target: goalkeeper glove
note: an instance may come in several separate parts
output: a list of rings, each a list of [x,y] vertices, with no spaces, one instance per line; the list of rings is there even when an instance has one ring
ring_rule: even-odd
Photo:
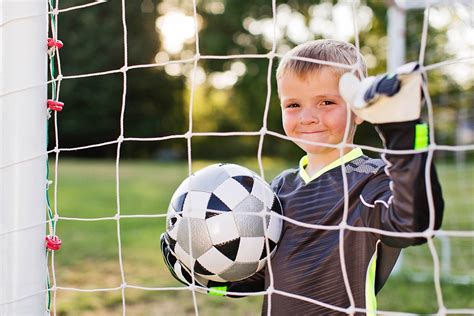
[[[173,251],[172,243],[171,239],[167,233],[163,233],[160,238],[160,242],[161,250],[165,263],[173,277],[177,280],[185,285],[189,285],[192,284],[192,280],[191,271],[183,264],[177,259]],[[196,275],[194,275],[195,284],[204,288],[208,288],[204,292],[210,295],[219,296],[226,296],[225,292],[230,284],[231,283],[223,283],[207,280]]]
[[[421,110],[422,92],[421,86],[422,82],[422,75],[418,71],[419,65],[414,62],[402,66],[398,68],[395,74],[386,74],[373,77],[368,77],[360,81],[353,73],[346,73],[340,78],[339,85],[339,89],[342,97],[351,107],[353,112],[362,119],[375,124],[411,121],[419,119]]]

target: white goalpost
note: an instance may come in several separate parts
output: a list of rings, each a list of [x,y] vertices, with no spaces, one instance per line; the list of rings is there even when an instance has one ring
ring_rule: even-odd
[[[0,315],[44,315],[46,310],[46,259],[44,246],[46,219],[45,209],[46,205],[46,145],[47,51],[46,41],[47,37],[47,3],[42,0],[0,0],[0,7],[0,152]]]
[[[121,3],[123,34],[117,34],[118,41],[123,41],[125,59],[121,68],[94,73],[62,75],[59,53],[53,63],[57,62],[59,72],[52,71],[48,82],[48,19],[52,25],[53,38],[57,36],[57,18],[59,13],[77,10],[107,2],[103,0],[87,0],[85,4],[59,10],[57,0],[55,9],[48,0],[0,0],[0,243],[0,315],[56,315],[58,308],[56,294],[61,291],[91,293],[116,292],[121,294],[122,315],[127,314],[127,290],[155,291],[159,295],[164,291],[189,291],[192,295],[195,315],[199,315],[197,293],[200,289],[195,283],[187,287],[153,287],[130,283],[124,267],[122,250],[121,223],[132,218],[163,218],[167,214],[150,214],[126,215],[121,210],[120,190],[121,146],[127,142],[154,142],[173,139],[180,139],[187,142],[189,174],[192,172],[192,161],[191,138],[203,136],[255,136],[260,140],[257,155],[261,175],[263,171],[262,149],[265,135],[288,141],[289,137],[271,130],[267,126],[272,88],[272,68],[277,58],[282,56],[277,50],[277,5],[275,0],[268,1],[272,6],[273,43],[267,54],[229,55],[201,55],[199,45],[197,0],[188,0],[192,3],[195,28],[195,53],[191,58],[139,65],[129,65],[128,54],[128,33],[126,17],[126,0],[115,0]],[[76,151],[113,144],[117,149],[115,162],[116,210],[115,216],[95,218],[59,216],[55,201],[54,212],[50,212],[50,223],[74,221],[90,222],[97,221],[108,221],[116,223],[120,283],[114,287],[82,288],[71,287],[56,280],[55,259],[53,254],[50,264],[52,279],[50,285],[48,278],[48,259],[45,243],[47,219],[45,210],[49,207],[47,199],[47,154],[56,154],[55,187],[52,193],[57,198],[58,161],[60,152]],[[193,109],[199,60],[230,59],[253,59],[268,59],[267,80],[265,88],[267,92],[261,130],[249,132],[193,132]],[[123,86],[120,121],[120,134],[116,140],[73,148],[58,145],[58,115],[54,112],[54,133],[56,137],[55,149],[47,151],[47,114],[48,84],[52,85],[53,101],[58,99],[60,81],[89,77],[104,76],[111,74],[121,74]],[[170,64],[192,63],[193,67],[190,78],[189,128],[184,134],[159,137],[127,137],[124,133],[124,122],[127,88],[127,71],[141,68],[164,67]],[[389,27],[388,32],[389,43],[387,69],[391,71],[405,62],[405,13],[398,5],[406,5],[405,10],[426,7],[420,55],[421,67],[424,73],[460,61],[453,59],[430,65],[424,65],[428,23],[429,5],[442,2],[437,0],[412,1],[408,0],[390,0],[388,10]],[[432,224],[429,230],[418,235],[429,236],[428,243],[434,271],[429,276],[433,283],[440,315],[453,313],[466,314],[474,313],[474,308],[450,309],[445,306],[441,284],[440,273],[451,268],[440,258],[431,237],[441,238],[444,243],[452,237],[474,238],[474,233],[470,231],[433,230]],[[344,262],[344,246],[341,241],[341,271],[351,304],[347,307],[333,306],[274,288],[272,279],[269,289],[258,293],[244,293],[251,295],[269,295],[269,316],[271,312],[271,298],[273,294],[284,295],[330,308],[335,311],[351,314],[373,311],[355,306]],[[456,152],[474,150],[474,145],[456,146],[436,145],[434,132],[430,135],[431,145],[427,150],[430,156],[429,163],[435,151],[443,150]],[[340,230],[341,235],[346,230],[369,232],[380,232],[373,229],[360,229],[346,224],[347,209]],[[376,310],[377,315],[413,315],[405,312]],[[354,38],[356,46],[360,50],[357,20],[354,18]],[[428,87],[423,86],[428,98],[430,117],[430,125],[434,125]],[[293,220],[294,224],[315,229],[329,229],[306,223],[298,223]],[[367,146],[359,146],[365,150],[382,153],[384,149]],[[347,198],[347,180],[343,174],[345,198]],[[351,3],[353,17],[356,17],[356,5]],[[342,149],[346,144],[337,144],[342,153]],[[269,259],[270,279],[273,277]],[[51,311],[47,299],[50,295]],[[417,150],[406,150],[408,154]],[[282,216],[288,221],[293,219]]]

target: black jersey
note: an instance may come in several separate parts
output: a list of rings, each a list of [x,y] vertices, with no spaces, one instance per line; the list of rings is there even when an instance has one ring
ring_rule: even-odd
[[[282,239],[275,254],[271,259],[273,294],[265,297],[263,311],[265,316],[270,305],[271,315],[329,315],[346,314],[344,310],[351,306],[350,299],[344,280],[340,254],[342,249],[351,294],[356,308],[376,310],[375,295],[385,283],[403,247],[426,242],[426,238],[391,236],[376,232],[358,231],[346,228],[341,232],[340,225],[343,219],[345,205],[347,201],[347,225],[356,228],[373,228],[390,232],[422,232],[429,227],[429,208],[425,180],[426,152],[413,154],[386,154],[384,159],[372,159],[362,154],[361,149],[354,149],[310,180],[305,171],[305,158],[301,162],[299,168],[286,170],[273,180],[272,186],[280,198],[285,216],[297,223],[284,220]],[[378,130],[387,149],[412,149],[416,140],[415,129],[416,122],[378,125]],[[232,292],[246,292],[261,291],[270,287],[270,278],[268,266],[266,270],[246,280],[233,283],[227,289]],[[429,171],[435,216],[433,228],[438,229],[442,220],[443,202],[440,187],[433,164]],[[319,229],[303,227],[299,223],[326,226]],[[347,180],[347,192],[344,192],[343,171]],[[342,244],[339,236],[343,236]],[[329,305],[337,307],[332,309]]]

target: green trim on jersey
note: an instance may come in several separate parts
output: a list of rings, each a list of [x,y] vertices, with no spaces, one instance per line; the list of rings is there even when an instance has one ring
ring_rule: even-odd
[[[360,148],[355,148],[343,156],[337,159],[319,171],[314,175],[311,178],[306,171],[305,168],[308,164],[309,159],[307,155],[302,157],[299,163],[299,174],[306,184],[314,180],[319,177],[323,174],[330,170],[347,163],[357,158],[362,156],[364,154]]]
[[[376,249],[369,263],[367,271],[366,280],[365,291],[366,307],[367,311],[366,315],[372,316],[376,315],[377,304],[375,292],[376,267],[377,265],[377,249],[380,239],[376,245]]]
[[[414,149],[423,149],[427,147],[428,147],[428,125],[424,123],[422,124],[417,124],[415,128],[415,140]]]

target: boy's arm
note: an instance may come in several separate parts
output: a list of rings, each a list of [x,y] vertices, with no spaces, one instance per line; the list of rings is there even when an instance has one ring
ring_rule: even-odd
[[[386,161],[385,174],[379,174],[362,191],[361,198],[366,207],[364,211],[363,216],[368,226],[392,232],[422,232],[429,228],[430,214],[430,209],[427,191],[426,170],[428,162],[428,152],[412,154],[383,154],[382,158]],[[383,140],[385,148],[395,150],[412,149],[417,140],[416,131],[421,126],[418,121],[378,124],[375,127]],[[434,210],[434,230],[440,229],[442,220],[444,204],[441,189],[433,162],[431,160],[429,167],[429,184]],[[382,235],[380,240],[391,247],[403,247],[426,242],[426,238],[404,238]]]
[[[427,188],[430,188],[430,192],[433,199],[434,217],[434,229],[439,229],[442,219],[444,204],[440,186],[433,163],[428,161],[427,151],[413,154],[395,154],[383,153],[382,158],[386,161],[385,174],[378,174],[364,189],[361,196],[362,203],[366,206],[363,216],[368,226],[394,232],[422,232],[429,228],[430,216],[430,211]],[[349,73],[341,78],[340,85],[341,94],[351,106],[354,113],[361,118],[374,124],[387,150],[404,150],[423,149],[428,146],[428,131],[427,126],[419,122],[422,93],[422,76],[418,71],[418,64],[412,63],[401,67],[398,73],[366,78],[361,82]],[[380,239],[388,245],[396,247],[404,247],[425,242],[426,238],[412,238],[392,237],[384,235]],[[428,162],[429,166],[429,186],[426,175]]]

